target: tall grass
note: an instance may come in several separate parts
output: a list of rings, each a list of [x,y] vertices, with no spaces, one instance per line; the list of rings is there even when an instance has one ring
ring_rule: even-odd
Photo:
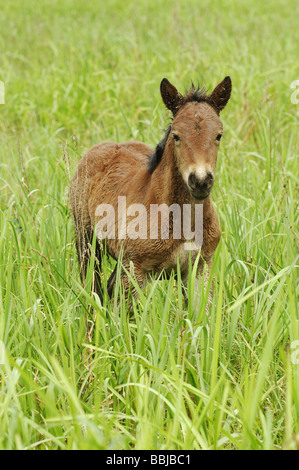
[[[292,104],[290,83],[299,78],[298,53],[298,6],[292,2],[196,1],[185,2],[55,1],[0,2],[1,58],[0,78],[5,84],[6,104],[1,106],[0,132],[1,136],[0,336],[5,352],[0,371],[0,449],[293,449],[299,446],[299,365],[292,359],[294,341],[299,340],[298,285],[298,140],[299,105]],[[180,278],[152,280],[141,294],[129,317],[118,274],[114,300],[102,303],[91,291],[89,281],[84,290],[80,281],[75,250],[73,226],[68,207],[67,189],[76,165],[86,149],[100,141],[138,139],[155,146],[168,119],[159,96],[159,83],[165,75],[183,90],[193,80],[212,88],[226,75],[232,76],[233,96],[222,116],[226,136],[221,146],[213,199],[220,217],[223,236],[214,259],[215,293],[209,319],[206,314],[204,294],[198,314],[185,305]],[[107,279],[114,265],[105,257],[102,278]],[[91,282],[92,262],[87,276]],[[190,290],[195,277],[190,273]]]

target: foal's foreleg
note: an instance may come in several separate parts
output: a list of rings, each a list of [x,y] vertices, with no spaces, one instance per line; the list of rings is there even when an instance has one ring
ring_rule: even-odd
[[[136,281],[140,289],[142,289],[146,282],[146,276],[144,272],[139,265],[132,262],[128,262],[123,264],[124,269],[122,270],[121,277],[121,283],[124,290],[125,297],[128,301],[129,307],[130,310],[132,307],[132,302],[130,298],[130,293],[136,301],[138,297],[138,290],[132,281],[132,279]]]
[[[117,269],[118,265],[116,264],[114,269],[108,280],[107,285],[107,289],[108,297],[111,298],[112,296],[114,286],[116,281],[117,273]]]

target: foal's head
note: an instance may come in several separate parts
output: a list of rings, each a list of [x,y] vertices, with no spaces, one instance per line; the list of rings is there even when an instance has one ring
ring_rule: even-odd
[[[166,107],[172,111],[173,119],[164,139],[157,147],[156,152],[160,149],[161,158],[166,145],[171,148],[176,160],[177,167],[191,195],[196,199],[202,200],[208,197],[213,185],[219,145],[223,134],[223,126],[218,114],[224,108],[230,98],[231,90],[231,82],[230,77],[226,77],[214,90],[209,96],[202,90],[196,90],[193,85],[191,90],[183,97],[167,79],[163,79],[161,83],[161,94]],[[160,157],[158,151],[157,159]]]

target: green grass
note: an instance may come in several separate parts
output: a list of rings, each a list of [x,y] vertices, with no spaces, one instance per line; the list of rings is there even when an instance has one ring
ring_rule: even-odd
[[[135,2],[80,0],[0,1],[0,80],[5,83],[6,105],[0,105],[1,210],[0,231],[0,338],[5,348],[5,363],[0,366],[0,449],[291,449],[299,446],[299,365],[291,361],[292,345],[299,339],[298,286],[298,197],[299,105],[292,104],[290,83],[299,78],[298,51],[298,6],[294,2],[194,1]],[[215,259],[215,291],[210,320],[206,317],[204,301],[198,315],[184,305],[180,282],[161,280],[150,283],[134,307],[133,316],[129,318],[118,280],[116,289],[121,301],[101,306],[88,287],[81,287],[75,250],[73,225],[68,207],[67,188],[77,163],[87,148],[100,141],[138,139],[154,146],[160,138],[169,116],[159,97],[159,84],[164,75],[183,91],[193,80],[211,89],[228,74],[233,82],[232,98],[222,115],[226,137],[221,145],[213,199],[217,207],[223,234]],[[112,271],[111,263],[105,259],[104,278]]]

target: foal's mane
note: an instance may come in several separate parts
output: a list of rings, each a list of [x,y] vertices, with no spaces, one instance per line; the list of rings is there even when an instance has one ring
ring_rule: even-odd
[[[162,140],[158,143],[155,149],[153,154],[149,157],[148,166],[148,170],[151,175],[158,166],[161,161],[165,148],[170,133],[171,127],[171,122],[165,130],[164,136]],[[197,89],[192,82],[190,89],[186,92],[184,97],[182,97],[182,103],[180,109],[188,102],[206,102],[212,106],[213,105],[209,98],[209,94],[208,96],[204,88],[197,87]],[[173,116],[171,119],[173,120]]]

